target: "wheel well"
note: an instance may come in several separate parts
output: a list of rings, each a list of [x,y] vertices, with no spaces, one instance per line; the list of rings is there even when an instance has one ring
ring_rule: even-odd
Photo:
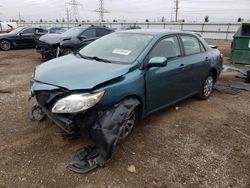
[[[142,118],[143,108],[143,102],[141,98],[139,96],[135,95],[129,95],[131,96],[127,96],[121,100],[121,101],[128,98],[133,98],[137,99],[140,103],[136,108],[138,108],[138,112],[139,118],[140,120]]]
[[[7,39],[0,39],[0,42],[4,40],[7,41],[12,45],[13,45],[11,41]]]
[[[70,49],[74,50],[76,49],[70,46],[61,47],[64,49]]]
[[[211,72],[215,81],[216,82],[218,74],[216,69],[214,68],[210,70],[210,74]]]

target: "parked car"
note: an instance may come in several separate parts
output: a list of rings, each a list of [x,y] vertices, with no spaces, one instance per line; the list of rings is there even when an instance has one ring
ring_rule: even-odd
[[[55,33],[60,34],[64,33],[67,29],[59,27],[53,27],[49,28],[49,33]]]
[[[103,26],[91,26],[85,27],[81,26],[79,27],[75,27],[68,30],[61,34],[48,34],[43,36],[39,39],[39,43],[36,48],[37,48],[37,52],[41,54],[43,59],[47,60],[55,58],[59,56],[66,55],[75,51],[89,44],[95,40],[105,35],[112,33],[114,30],[111,29]]]
[[[31,113],[43,112],[61,128],[70,135],[87,127],[97,148],[90,147],[77,152],[68,162],[68,167],[75,172],[85,173],[110,160],[116,143],[122,141],[128,137],[138,121],[159,110],[195,95],[202,99],[207,99],[211,95],[214,84],[222,71],[223,57],[219,50],[210,48],[204,40],[193,33],[161,30],[129,30],[112,33],[95,41],[79,51],[47,62],[38,66],[34,73],[34,77],[31,82],[30,97],[35,96],[38,104],[37,108]],[[79,158],[79,152],[83,157]]]
[[[16,27],[17,29],[17,23],[15,22],[0,22],[0,33],[8,33],[15,29]]]
[[[44,34],[47,33],[47,30],[41,28],[29,27],[19,27],[9,33],[4,34],[0,34],[0,49],[5,51],[9,50],[13,48],[26,48],[35,47],[36,45],[36,40],[35,42],[36,37],[39,37]]]

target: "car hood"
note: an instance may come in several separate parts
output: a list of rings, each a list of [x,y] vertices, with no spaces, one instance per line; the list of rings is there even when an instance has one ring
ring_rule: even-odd
[[[39,82],[68,89],[68,90],[72,90],[91,89],[100,84],[121,76],[127,73],[130,69],[130,65],[125,65],[109,63],[105,63],[93,60],[89,60],[78,57],[73,54],[70,54],[65,56],[51,60],[36,67],[34,80]]]
[[[42,36],[39,38],[40,41],[48,44],[54,44],[62,42],[64,40],[69,39],[71,38],[66,38],[64,37],[60,34],[46,34]]]

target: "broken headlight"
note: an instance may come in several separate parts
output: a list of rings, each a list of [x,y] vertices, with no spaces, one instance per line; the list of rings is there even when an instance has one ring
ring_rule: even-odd
[[[81,111],[86,110],[92,107],[100,101],[104,95],[105,92],[103,91],[101,92],[92,94],[88,93],[82,94],[73,94],[57,101],[55,105],[53,106],[52,111],[54,113],[76,113]]]

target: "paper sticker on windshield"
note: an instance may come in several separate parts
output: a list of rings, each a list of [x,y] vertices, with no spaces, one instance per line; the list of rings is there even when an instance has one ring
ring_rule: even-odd
[[[128,55],[132,52],[130,50],[116,49],[115,50],[114,49],[112,53],[124,55]]]

